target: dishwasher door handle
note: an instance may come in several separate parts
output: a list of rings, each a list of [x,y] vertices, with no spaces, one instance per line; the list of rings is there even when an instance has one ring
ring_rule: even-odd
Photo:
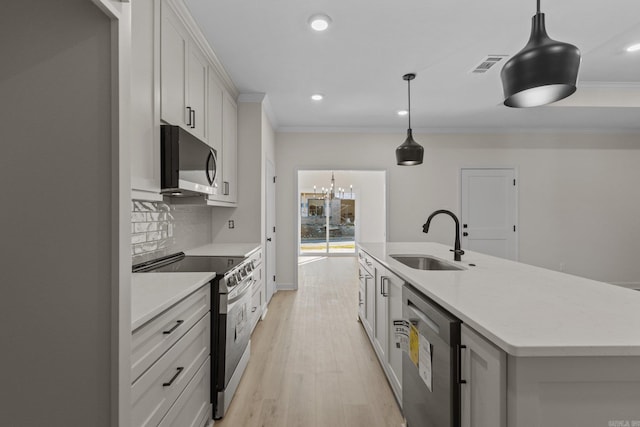
[[[440,334],[440,329],[439,325],[413,303],[409,300],[407,300],[407,307],[410,311],[414,313],[416,317],[424,322],[428,326],[438,334]]]

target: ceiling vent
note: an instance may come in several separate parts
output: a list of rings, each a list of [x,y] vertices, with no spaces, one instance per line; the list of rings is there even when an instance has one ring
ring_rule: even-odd
[[[483,59],[476,67],[471,70],[471,73],[476,74],[483,74],[487,72],[496,64],[500,62],[509,55],[489,55]]]

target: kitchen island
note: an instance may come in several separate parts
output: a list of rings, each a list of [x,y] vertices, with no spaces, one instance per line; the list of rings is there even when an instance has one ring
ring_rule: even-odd
[[[455,262],[448,246],[432,243],[360,243],[359,249],[382,266],[463,321],[462,342],[468,347],[463,356],[463,375],[468,382],[462,386],[463,425],[475,425],[522,427],[537,426],[600,426],[640,424],[640,292],[608,284],[468,251],[459,262]],[[441,271],[413,269],[395,259],[390,255],[427,255],[439,258],[462,269]]]

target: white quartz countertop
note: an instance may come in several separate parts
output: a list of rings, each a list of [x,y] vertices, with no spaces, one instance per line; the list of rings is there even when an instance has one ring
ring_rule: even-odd
[[[247,257],[261,246],[259,243],[212,243],[199,247],[184,251],[186,256],[217,256],[240,257]]]
[[[510,355],[520,356],[640,356],[640,292],[559,272],[472,252],[465,252],[461,262],[454,262],[450,246],[433,243],[388,243],[360,243],[359,247],[386,267],[446,309]],[[420,254],[431,255],[465,268],[465,271],[425,271],[410,268],[390,257],[391,254]]]
[[[198,289],[215,277],[215,273],[175,273],[164,272],[160,273],[133,273],[131,288],[131,313],[132,331],[141,326]]]

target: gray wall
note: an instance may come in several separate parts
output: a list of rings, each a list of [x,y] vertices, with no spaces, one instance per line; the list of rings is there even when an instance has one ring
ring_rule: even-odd
[[[291,283],[294,278],[296,230],[296,192],[293,186],[296,168],[325,168],[330,165],[338,169],[388,169],[389,232],[386,239],[390,241],[435,241],[451,245],[453,241],[453,227],[444,221],[427,234],[422,233],[422,225],[432,211],[443,208],[459,213],[459,176],[461,167],[516,167],[519,175],[519,255],[522,262],[557,270],[564,264],[566,272],[598,280],[632,285],[640,283],[640,264],[636,261],[640,249],[640,200],[637,196],[640,179],[640,134],[557,132],[486,134],[418,134],[415,139],[425,147],[425,164],[413,167],[395,166],[395,149],[404,139],[402,132],[396,134],[328,133],[278,133],[276,149],[278,184],[278,285]]]
[[[0,125],[2,129],[0,165],[3,198],[0,219],[2,231],[0,302],[0,378],[0,426],[110,426],[111,286],[112,207],[111,202],[111,41],[110,20],[88,0],[69,0],[59,1],[23,0],[3,3],[0,18]]]

